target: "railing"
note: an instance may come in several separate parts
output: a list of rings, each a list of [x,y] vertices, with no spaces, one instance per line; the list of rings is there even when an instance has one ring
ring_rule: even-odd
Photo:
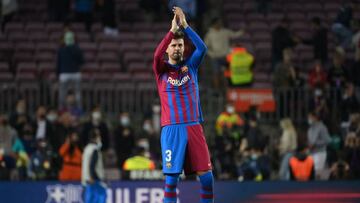
[[[95,105],[99,105],[103,111],[109,116],[116,116],[123,112],[128,112],[140,119],[144,113],[150,111],[153,104],[159,101],[156,87],[154,83],[123,83],[110,81],[108,82],[82,82],[82,107],[85,112],[90,111]],[[51,84],[42,82],[38,83],[31,82],[17,83],[8,83],[0,84],[0,113],[8,113],[15,108],[16,101],[20,96],[26,99],[29,111],[34,112],[37,106],[42,105],[53,107],[57,107],[58,103],[58,87],[57,83]],[[274,96],[276,103],[276,111],[273,113],[263,113],[261,119],[264,122],[278,122],[282,117],[291,117],[295,123],[306,122],[307,114],[310,110],[310,100],[313,96],[313,91],[305,88],[299,89],[280,89],[274,90]],[[213,124],[220,112],[222,112],[226,103],[226,97],[221,93],[209,88],[200,87],[201,102],[205,119]],[[327,90],[324,94],[326,95],[331,118],[336,118],[340,110],[339,105],[340,92],[335,90]]]

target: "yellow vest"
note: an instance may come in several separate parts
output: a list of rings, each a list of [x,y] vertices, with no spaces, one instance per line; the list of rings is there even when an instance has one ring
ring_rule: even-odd
[[[243,48],[234,48],[233,52],[228,55],[227,57],[228,61],[230,64],[230,77],[232,84],[237,85],[247,84],[252,82],[253,78],[253,75],[250,69],[254,61],[254,57]]]
[[[135,157],[128,158],[125,162],[123,166],[123,169],[126,170],[151,170],[155,169],[155,165],[154,162],[147,158],[142,156],[133,156]]]
[[[222,135],[223,131],[223,129],[225,126],[230,128],[231,127],[235,125],[236,125],[240,126],[244,124],[244,122],[239,115],[235,113],[233,114],[229,114],[225,112],[219,115],[216,121],[216,125],[215,127],[218,135]]]

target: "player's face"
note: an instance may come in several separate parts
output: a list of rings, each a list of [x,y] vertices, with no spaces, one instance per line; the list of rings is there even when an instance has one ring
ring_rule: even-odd
[[[171,59],[177,61],[181,60],[183,56],[184,50],[184,40],[182,39],[172,39],[172,40],[167,49],[166,52]]]

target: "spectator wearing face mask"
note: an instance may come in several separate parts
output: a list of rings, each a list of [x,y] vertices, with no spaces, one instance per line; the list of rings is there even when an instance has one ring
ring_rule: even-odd
[[[326,148],[331,141],[331,137],[330,136],[327,128],[321,120],[319,116],[314,112],[310,112],[308,115],[308,122],[309,126],[307,134],[308,145],[310,149],[310,151],[314,160],[316,177],[319,178],[321,177],[322,173],[326,166],[327,154]]]
[[[16,104],[16,107],[15,112],[11,113],[9,118],[9,122],[12,127],[17,131],[20,138],[23,136],[24,131],[24,127],[27,123],[31,122],[30,116],[27,113],[26,104],[26,100],[24,99],[19,99]]]
[[[119,125],[115,128],[113,138],[114,136],[115,142],[115,149],[117,157],[119,169],[123,166],[124,161],[130,156],[130,152],[134,149],[135,145],[135,135],[132,127],[131,126],[131,122],[129,114],[125,112],[120,115],[119,120]]]
[[[140,145],[141,146],[148,150],[150,153],[150,157],[154,160],[160,160],[161,153],[160,148],[161,150],[159,139],[159,137],[154,128],[151,120],[150,119],[146,119],[143,123],[143,128],[141,133],[140,134],[140,138],[146,141],[148,147]]]
[[[54,167],[54,153],[50,149],[46,140],[42,139],[37,141],[37,148],[35,153],[31,156],[30,167],[31,174],[30,177],[35,180],[53,180],[57,179],[57,175],[58,169]]]
[[[216,126],[215,126],[217,134],[218,135],[220,136],[223,135],[224,131],[228,131],[230,132],[234,130],[235,128],[240,127],[244,125],[244,122],[242,118],[236,113],[235,108],[232,104],[227,104],[225,108],[226,108],[224,112],[221,113],[218,117],[216,121]]]
[[[77,181],[81,180],[81,171],[82,153],[79,144],[78,139],[79,141],[78,135],[76,131],[71,131],[68,136],[65,142],[61,147],[59,151],[59,153],[63,159],[63,163],[62,168],[59,174],[59,180],[64,181]]]
[[[39,106],[36,113],[35,128],[36,130],[35,137],[37,140],[40,139],[49,139],[50,136],[53,136],[53,130],[51,125],[48,120],[47,122],[46,115],[46,107],[42,106]]]
[[[98,129],[100,131],[102,142],[103,143],[102,146],[101,150],[104,151],[108,150],[109,148],[109,131],[108,127],[104,121],[103,122],[102,114],[99,108],[97,107],[95,107],[92,112],[90,121],[86,122],[83,127],[82,136],[81,138],[82,146],[85,146],[89,141],[89,135],[90,131],[94,129]]]
[[[81,74],[80,70],[81,66],[84,62],[83,54],[81,49],[79,47],[75,42],[75,37],[74,33],[70,30],[66,29],[64,34],[63,41],[63,45],[59,49],[57,55],[57,72],[59,79],[59,106],[62,107],[65,105],[65,96],[71,88],[74,89],[76,100],[76,105],[80,107],[81,105]]]

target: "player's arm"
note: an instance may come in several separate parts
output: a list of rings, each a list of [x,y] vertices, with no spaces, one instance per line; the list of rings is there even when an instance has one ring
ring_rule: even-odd
[[[163,65],[163,57],[165,53],[168,46],[173,38],[177,28],[176,17],[176,15],[174,15],[174,17],[172,21],[172,26],[170,30],[166,35],[164,38],[157,47],[155,51],[153,63],[153,70],[157,75],[161,73],[164,66]]]
[[[179,16],[180,24],[181,24],[183,28],[185,33],[192,42],[196,48],[190,59],[190,63],[195,67],[197,67],[199,66],[207,51],[207,49],[206,45],[196,32],[189,26],[188,25],[185,15],[181,9],[182,8],[176,7],[175,6],[173,10],[175,14]]]

